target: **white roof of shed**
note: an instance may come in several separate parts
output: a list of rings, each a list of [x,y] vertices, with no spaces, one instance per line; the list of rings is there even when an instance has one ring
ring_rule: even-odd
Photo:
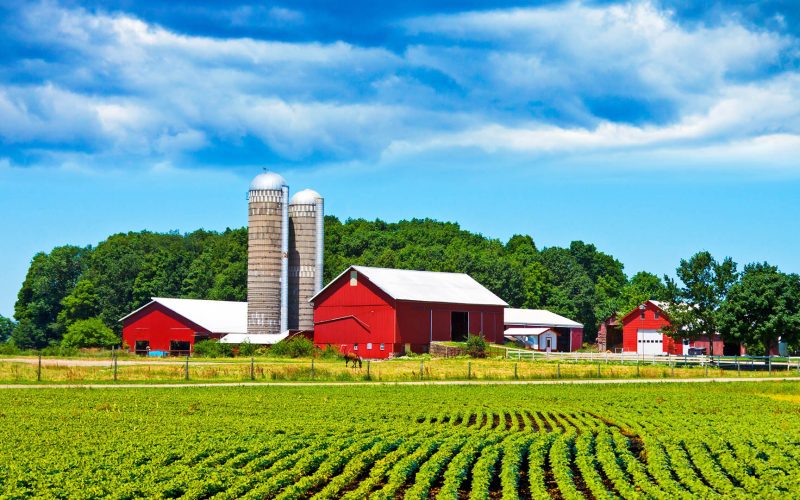
[[[504,314],[504,323],[507,325],[520,325],[537,326],[554,327],[583,328],[582,324],[569,319],[546,310],[530,309],[522,309],[506,308]]]
[[[340,278],[351,270],[355,270],[360,274],[366,276],[372,283],[394,299],[407,301],[483,305],[507,306],[508,304],[468,275],[461,273],[435,272],[356,266],[351,266],[325,287],[310,300],[313,300]]]
[[[154,303],[158,303],[190,321],[206,329],[212,333],[247,333],[247,302],[241,302],[206,300],[153,297],[149,303],[120,319],[122,321]]]
[[[237,344],[248,343],[256,345],[273,345],[283,340],[288,336],[288,332],[284,332],[283,334],[254,334],[250,335],[246,334],[227,334],[220,339],[220,343],[233,344]]]
[[[509,336],[513,337],[518,336],[537,336],[542,334],[552,329],[548,327],[535,327],[533,328],[510,328],[504,331],[504,336]]]

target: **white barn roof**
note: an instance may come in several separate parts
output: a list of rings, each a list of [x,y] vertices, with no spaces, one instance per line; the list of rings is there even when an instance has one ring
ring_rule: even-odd
[[[549,327],[583,328],[582,324],[569,319],[546,310],[530,309],[522,309],[506,308],[504,314],[504,325],[519,325]]]
[[[516,337],[517,336],[537,336],[548,331],[551,331],[551,328],[547,327],[543,327],[521,328],[510,328],[504,331],[504,336]]]
[[[154,303],[158,303],[179,315],[213,333],[247,333],[247,302],[168,298],[153,297],[149,303],[120,319],[122,321]]]
[[[351,266],[313,297],[312,301],[343,276],[353,270],[366,277],[376,286],[388,295],[396,300],[461,304],[507,306],[508,304],[483,286],[467,274],[367,267],[361,266]]]

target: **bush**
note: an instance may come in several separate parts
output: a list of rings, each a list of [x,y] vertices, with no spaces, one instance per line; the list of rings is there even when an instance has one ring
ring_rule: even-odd
[[[470,335],[466,343],[466,351],[469,356],[473,358],[486,358],[488,345],[482,334],[478,335]]]
[[[240,343],[238,350],[238,355],[246,357],[251,357],[255,355],[258,349],[258,346],[248,341]]]
[[[44,348],[40,350],[42,356],[49,357],[76,357],[81,353],[77,347],[69,347],[57,344],[53,344]]]
[[[315,350],[314,342],[302,336],[297,336],[290,339],[279,342],[271,347],[270,352],[271,356],[296,358],[301,357],[309,357],[313,355]]]
[[[98,318],[90,318],[83,320],[78,320],[69,326],[61,342],[62,347],[67,348],[100,347],[111,347],[120,343],[118,336]]]
[[[0,342],[0,355],[17,355],[22,352],[13,340],[10,340],[6,342]]]
[[[227,357],[233,357],[234,353],[232,344],[224,344],[214,340],[204,340],[195,343],[194,346],[193,354],[198,357],[218,358]]]

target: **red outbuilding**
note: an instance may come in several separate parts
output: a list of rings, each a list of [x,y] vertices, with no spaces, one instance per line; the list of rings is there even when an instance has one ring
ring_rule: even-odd
[[[490,342],[503,342],[505,302],[466,274],[404,270],[351,266],[336,278],[311,299],[314,306],[314,343],[321,348],[332,347],[343,352],[354,352],[365,358],[385,358],[407,352],[428,353],[431,341],[465,341],[470,334],[482,334]]]
[[[131,351],[145,355],[185,355],[191,352],[196,341],[213,338],[218,339],[228,334],[247,334],[247,302],[237,302],[166,298],[152,298],[151,302],[134,311],[120,320],[123,324],[123,342]]]
[[[598,341],[602,350],[649,355],[687,355],[702,348],[704,354],[725,355],[744,355],[744,349],[738,344],[725,344],[720,334],[692,339],[675,339],[662,333],[662,329],[670,324],[666,303],[653,300],[648,300],[622,317],[616,315],[602,323],[599,328]]]

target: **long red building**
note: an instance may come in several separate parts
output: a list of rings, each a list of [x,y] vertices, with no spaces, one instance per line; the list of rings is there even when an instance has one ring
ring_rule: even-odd
[[[247,334],[247,302],[237,302],[167,298],[157,298],[119,320],[123,323],[123,342],[132,351],[145,355],[185,355],[192,351],[195,341],[213,338],[218,339],[227,334]]]
[[[385,358],[407,352],[426,353],[432,341],[463,341],[471,334],[481,334],[490,342],[503,342],[505,302],[466,274],[418,271],[351,266],[336,278],[311,299],[314,305],[314,343],[321,348],[332,347],[343,352],[353,352],[365,358]]]

